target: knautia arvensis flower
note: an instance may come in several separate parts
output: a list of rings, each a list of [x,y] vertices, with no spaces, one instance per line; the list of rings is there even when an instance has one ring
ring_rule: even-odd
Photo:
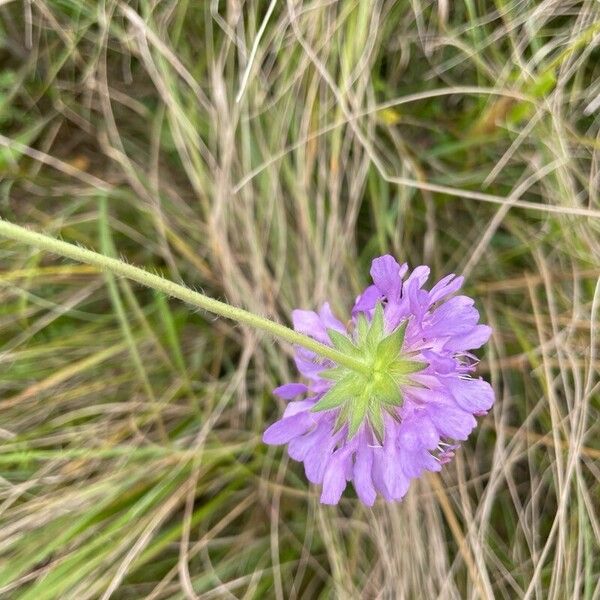
[[[458,441],[465,440],[476,425],[475,417],[487,413],[494,401],[493,389],[486,381],[472,377],[477,360],[469,351],[481,347],[489,338],[492,328],[478,323],[479,315],[471,298],[463,295],[450,297],[462,286],[463,278],[448,274],[427,292],[423,287],[429,276],[429,267],[419,266],[408,275],[408,265],[400,265],[391,255],[374,259],[370,270],[373,282],[356,300],[348,329],[334,316],[327,303],[317,312],[296,309],[292,314],[295,329],[362,362],[364,369],[358,370],[338,365],[303,348],[295,348],[295,362],[306,383],[289,383],[274,390],[275,395],[289,401],[282,418],[264,432],[266,444],[288,444],[288,453],[294,460],[303,461],[307,478],[313,483],[322,485],[321,503],[337,504],[348,482],[352,482],[360,500],[371,507],[379,493],[388,501],[403,499],[411,480],[428,471],[437,471],[453,457]]]
[[[485,381],[471,377],[478,360],[468,351],[482,346],[490,336],[491,328],[478,324],[479,316],[472,299],[462,295],[449,298],[462,285],[462,278],[449,275],[438,282],[429,292],[422,289],[430,273],[426,266],[417,267],[405,280],[408,268],[387,255],[374,260],[370,271],[374,282],[359,296],[353,309],[350,327],[346,328],[325,304],[319,312],[296,310],[293,315],[295,331],[267,318],[220,301],[128,263],[0,219],[0,236],[69,258],[131,280],[193,306],[269,334],[283,341],[296,345],[296,365],[308,383],[291,383],[275,389],[276,395],[290,401],[281,420],[268,428],[263,437],[267,444],[287,444],[290,457],[303,462],[308,479],[323,486],[321,502],[337,504],[348,482],[352,481],[360,500],[371,506],[379,492],[386,500],[400,500],[406,493],[411,479],[418,477],[426,470],[437,471],[453,457],[457,441],[465,440],[476,424],[474,415],[484,415],[494,402],[493,390]]]

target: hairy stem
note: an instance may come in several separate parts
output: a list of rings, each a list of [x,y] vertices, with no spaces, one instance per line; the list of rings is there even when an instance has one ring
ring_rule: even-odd
[[[104,271],[126,277],[142,285],[153,289],[220,316],[268,333],[280,339],[303,347],[321,356],[359,372],[368,374],[368,368],[364,363],[337,350],[280,324],[242,309],[214,299],[157,275],[119,260],[30,230],[4,220],[0,219],[0,235],[42,250],[95,266]]]

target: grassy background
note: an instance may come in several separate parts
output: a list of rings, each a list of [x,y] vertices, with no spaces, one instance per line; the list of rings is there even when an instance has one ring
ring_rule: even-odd
[[[595,0],[439,0],[282,2],[5,0],[0,1],[0,215],[138,264],[238,305],[286,322],[293,307],[314,308],[328,298],[339,315],[347,315],[355,294],[367,283],[371,257],[388,252],[413,265],[430,264],[434,277],[461,272],[495,336],[481,356],[480,372],[495,386],[498,403],[442,475],[416,482],[403,503],[363,508],[349,487],[339,507],[321,507],[299,464],[261,443],[261,433],[283,410],[269,390],[294,376],[290,348],[85,267],[0,239],[0,597],[21,599],[166,598],[584,598],[600,598],[600,459],[599,428],[600,178],[600,7]]]

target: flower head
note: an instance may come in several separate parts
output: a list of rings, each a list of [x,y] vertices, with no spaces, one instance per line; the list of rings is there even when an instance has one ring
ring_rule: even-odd
[[[399,500],[406,494],[411,480],[422,475],[425,470],[437,471],[454,456],[458,441],[465,440],[476,424],[474,416],[484,415],[494,403],[493,390],[487,382],[471,377],[478,360],[468,351],[481,347],[489,338],[492,328],[481,324],[472,299],[466,296],[451,296],[461,287],[463,278],[448,274],[428,291],[422,289],[429,276],[429,267],[419,266],[407,277],[408,265],[399,265],[392,256],[383,256],[373,261],[371,271],[373,282],[356,300],[348,329],[333,314],[327,303],[319,312],[296,310],[292,314],[295,329],[360,361],[363,367],[360,371],[337,365],[302,348],[296,348],[295,362],[306,383],[290,383],[277,388],[274,393],[289,402],[281,419],[266,430],[263,439],[268,444],[288,444],[288,453],[294,460],[303,461],[307,478],[322,487],[321,503],[336,504],[350,480],[363,503],[372,506],[379,492],[387,501]]]

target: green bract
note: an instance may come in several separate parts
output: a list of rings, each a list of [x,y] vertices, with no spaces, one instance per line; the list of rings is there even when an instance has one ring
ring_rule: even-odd
[[[396,409],[403,405],[402,386],[408,384],[416,385],[410,380],[410,375],[424,369],[428,364],[402,353],[403,344],[408,320],[403,321],[390,335],[385,335],[383,309],[380,303],[376,306],[373,318],[370,325],[362,313],[358,317],[355,341],[334,330],[328,330],[328,334],[335,348],[345,354],[362,362],[368,368],[362,373],[344,366],[340,366],[321,372],[320,376],[336,382],[311,410],[316,411],[339,409],[335,427],[336,431],[348,423],[348,438],[352,438],[366,419],[380,442],[384,439],[384,411],[397,418]]]

